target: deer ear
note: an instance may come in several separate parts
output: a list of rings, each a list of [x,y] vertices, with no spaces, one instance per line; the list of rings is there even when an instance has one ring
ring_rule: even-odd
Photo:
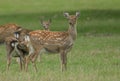
[[[80,13],[81,12],[76,12],[76,17],[79,17]]]
[[[65,12],[64,15],[67,19],[69,17],[69,13]]]
[[[17,29],[17,31],[21,31],[22,29],[23,28],[19,26]]]

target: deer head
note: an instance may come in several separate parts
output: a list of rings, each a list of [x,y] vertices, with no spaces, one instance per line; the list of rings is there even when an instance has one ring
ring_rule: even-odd
[[[32,30],[22,29],[20,30],[19,30],[15,32],[14,33],[14,37],[20,41],[20,42],[25,40],[24,36]]]
[[[47,20],[49,21],[45,21],[41,20],[41,24],[44,28],[45,30],[49,30],[49,28],[51,24],[51,19]]]
[[[79,12],[76,12],[76,15],[69,15],[69,13],[65,12],[64,15],[68,20],[69,24],[72,26],[74,26],[76,23],[76,21],[80,14]]]

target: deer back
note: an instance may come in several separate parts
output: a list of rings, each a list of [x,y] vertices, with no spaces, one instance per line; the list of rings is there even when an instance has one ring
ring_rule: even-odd
[[[13,36],[13,33],[16,31],[21,29],[21,27],[15,24],[5,24],[7,25],[0,26],[0,41],[1,43],[4,42],[6,37]]]

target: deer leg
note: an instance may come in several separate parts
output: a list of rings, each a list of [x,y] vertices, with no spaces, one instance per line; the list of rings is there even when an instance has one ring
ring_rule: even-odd
[[[41,52],[38,56],[38,62],[41,62]]]
[[[19,61],[20,62],[18,62],[20,66],[20,70],[22,71],[22,62],[24,65],[25,61],[24,56],[22,51],[20,51],[16,46],[15,49],[19,55],[19,59],[18,57]]]
[[[37,73],[37,69],[36,64],[35,62],[39,54],[38,53],[37,51],[33,56],[31,60],[34,68]]]
[[[19,57],[18,56],[17,61],[20,67],[21,72],[22,70],[22,59]]]
[[[7,70],[9,70],[9,67],[11,63],[11,55],[14,49],[11,47],[7,45],[6,45],[7,57]]]
[[[65,52],[64,57],[64,67],[66,71],[67,69],[67,54]]]
[[[24,58],[24,63],[22,60],[23,68],[25,70],[26,58],[25,56]]]
[[[30,61],[31,59],[31,62],[34,55],[35,54],[31,53],[29,55],[25,57],[25,70],[27,73],[28,69],[28,64]]]
[[[25,63],[24,55],[22,51],[21,50],[16,47],[18,46],[15,46],[15,50],[16,50],[20,57],[19,56],[20,60],[21,64],[23,63],[21,62]]]
[[[32,62],[33,66],[36,72],[37,72],[37,69],[36,64],[33,60]]]
[[[9,54],[7,57],[7,69],[8,71],[11,63],[11,56]]]
[[[25,70],[27,73],[28,69],[28,64],[30,60],[31,55],[29,55],[26,57],[25,66]]]
[[[23,70],[25,70],[25,66],[26,66],[26,57],[24,56],[23,59],[21,59],[22,66]],[[23,60],[23,59],[25,59]]]
[[[60,58],[61,56],[61,71],[63,71],[67,69],[67,53],[65,51],[61,51]]]
[[[25,68],[25,59],[22,52],[21,54],[20,52],[20,58],[19,56],[20,62],[20,64],[21,72],[23,67]]]
[[[27,73],[28,69],[28,64],[30,61],[31,59],[31,61],[36,72],[37,72],[37,69],[35,61],[36,57],[37,56],[33,54],[29,54],[31,55],[27,56],[25,64],[25,70]]]

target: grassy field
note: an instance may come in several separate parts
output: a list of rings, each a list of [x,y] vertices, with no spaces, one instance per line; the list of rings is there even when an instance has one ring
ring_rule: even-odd
[[[68,24],[67,19],[64,18],[63,13],[63,12],[67,11],[71,13],[71,14],[75,14],[76,11],[80,11],[81,15],[78,20],[77,28],[78,34],[77,40],[76,40],[72,50],[71,51],[68,55],[68,70],[64,72],[60,72],[60,62],[59,55],[57,54],[52,54],[50,55],[46,54],[42,55],[42,59],[41,63],[37,62],[38,72],[34,72],[34,70],[31,63],[29,66],[29,72],[21,72],[19,71],[19,67],[14,58],[13,60],[10,69],[10,71],[6,72],[6,56],[5,45],[0,45],[0,81],[120,81],[120,7],[119,5],[120,1],[118,0],[64,0],[50,0],[48,3],[48,0],[23,0],[25,1],[17,0],[3,0],[1,1],[0,2],[0,24],[2,25],[8,23],[15,23],[20,25],[25,28],[33,29],[34,30],[38,29],[42,29],[41,25],[40,24],[40,20],[44,15],[45,19],[53,18],[52,19],[52,24],[50,29],[54,31],[64,31],[68,29]]]

